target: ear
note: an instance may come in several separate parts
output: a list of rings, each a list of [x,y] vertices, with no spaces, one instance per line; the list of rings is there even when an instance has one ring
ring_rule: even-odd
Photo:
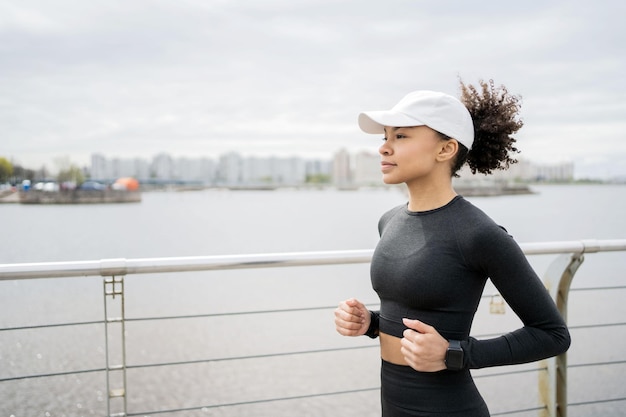
[[[441,145],[439,153],[437,155],[437,160],[441,162],[447,161],[453,158],[458,153],[459,145],[456,139],[443,139]]]

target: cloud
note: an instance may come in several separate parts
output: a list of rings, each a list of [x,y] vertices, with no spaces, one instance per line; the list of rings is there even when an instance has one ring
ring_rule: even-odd
[[[62,153],[87,164],[90,152],[125,152],[130,156],[148,156],[161,151],[191,155],[232,150],[330,155],[339,148],[377,148],[379,141],[359,132],[354,120],[361,110],[389,108],[410,90],[428,88],[458,94],[458,77],[469,83],[491,78],[523,97],[522,116],[526,123],[519,136],[525,153],[541,160],[576,159],[588,154],[616,154],[626,147],[622,120],[626,114],[624,28],[620,21],[626,6],[614,0],[599,4],[577,1],[507,3],[490,1],[477,4],[460,1],[422,2],[400,0],[299,1],[134,1],[80,2],[71,0],[10,2],[0,0],[0,121],[4,130],[0,152],[35,167]],[[594,134],[610,139],[614,150],[604,150],[584,139]]]

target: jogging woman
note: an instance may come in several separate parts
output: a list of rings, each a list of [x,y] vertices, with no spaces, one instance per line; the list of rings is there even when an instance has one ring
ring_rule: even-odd
[[[379,337],[382,362],[381,375],[382,417],[445,416],[482,417],[489,416],[488,408],[472,380],[470,369],[532,362],[566,352],[570,344],[569,332],[552,299],[513,238],[484,213],[454,191],[452,179],[466,162],[474,173],[488,174],[497,169],[505,169],[514,162],[515,140],[511,135],[521,128],[522,122],[518,119],[519,99],[509,94],[506,88],[481,81],[478,89],[461,83],[461,101],[447,94],[430,91],[416,91],[409,94],[390,110],[364,112],[359,115],[359,126],[364,132],[383,136],[383,143],[380,148],[382,177],[386,184],[407,184],[408,203],[391,209],[381,217],[378,226],[380,237],[371,262],[371,282],[380,299],[380,311],[370,311],[357,299],[342,301],[335,311],[336,329],[341,335]],[[479,341],[468,334],[487,279],[491,280],[499,292],[523,323],[523,327],[502,336]]]

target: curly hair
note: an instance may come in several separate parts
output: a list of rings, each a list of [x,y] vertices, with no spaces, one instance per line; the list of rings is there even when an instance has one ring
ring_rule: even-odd
[[[479,81],[480,92],[475,86],[465,84],[460,79],[461,101],[470,112],[474,125],[474,142],[471,150],[460,144],[457,156],[452,167],[452,175],[458,177],[457,171],[467,162],[473,174],[477,172],[489,174],[494,170],[503,170],[518,161],[511,156],[519,151],[515,146],[516,140],[511,135],[518,131],[524,124],[519,118],[520,103],[521,97],[510,95],[505,86],[495,87],[493,79],[488,82]]]

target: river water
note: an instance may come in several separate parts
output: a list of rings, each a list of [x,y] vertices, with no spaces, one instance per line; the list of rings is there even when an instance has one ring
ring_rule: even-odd
[[[374,305],[377,298],[370,288],[367,264],[336,267],[294,268],[135,276],[125,278],[127,363],[135,367],[128,372],[128,410],[130,414],[180,416],[377,416],[379,411],[377,387],[379,362],[373,341],[336,336],[332,322],[332,306],[342,299],[354,296]],[[0,205],[3,237],[0,241],[0,263],[11,263],[285,252],[329,250],[372,249],[377,242],[377,220],[384,211],[407,200],[400,188],[353,191],[317,190],[146,192],[140,204],[58,206]],[[17,376],[103,368],[104,359],[103,325],[91,325],[0,331],[0,416],[85,416],[106,414],[104,372],[10,380]],[[626,186],[611,185],[543,186],[535,186],[531,195],[468,198],[508,230],[520,242],[626,238]],[[0,328],[103,320],[102,281],[96,277],[0,282]],[[626,256],[622,253],[588,254],[574,281],[569,314],[570,325],[621,322],[626,315],[623,290],[605,291],[581,289],[622,285],[626,280]],[[497,369],[476,371],[477,382],[493,413],[536,405],[536,375],[488,378]],[[625,398],[624,364],[590,368],[576,365],[570,369],[569,402],[584,403],[591,398]],[[623,326],[573,330],[574,343],[568,357],[570,364],[625,360],[626,336]],[[519,324],[513,314],[489,315],[487,304],[479,309],[473,334],[484,335],[510,330]],[[623,416],[624,401],[570,407],[569,416]],[[228,361],[223,358],[258,356],[279,352],[318,350],[351,346],[366,346],[356,350]],[[320,306],[328,309],[241,315],[219,315],[230,312],[295,309]],[[554,256],[531,256],[533,265],[541,276]],[[366,391],[321,397],[306,397],[314,393],[362,389]],[[210,316],[154,321],[145,319],[200,314]],[[199,361],[175,366],[141,367],[148,364]],[[301,398],[285,401],[263,401],[284,396]],[[516,415],[537,415],[536,411]]]

